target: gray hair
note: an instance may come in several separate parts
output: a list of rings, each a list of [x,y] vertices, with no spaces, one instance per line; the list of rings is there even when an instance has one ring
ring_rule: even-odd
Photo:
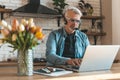
[[[80,15],[81,16],[82,16],[82,12],[77,8],[72,6],[69,6],[66,8],[65,9],[63,12],[63,13],[66,18],[67,14],[66,12],[70,10],[70,11],[74,11],[73,12]]]

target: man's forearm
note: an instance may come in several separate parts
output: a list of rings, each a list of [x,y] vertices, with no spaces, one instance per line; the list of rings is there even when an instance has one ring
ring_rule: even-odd
[[[67,62],[66,61],[70,59],[70,58],[61,57],[54,54],[50,54],[46,55],[46,57],[48,62],[53,64],[54,65],[63,65]]]

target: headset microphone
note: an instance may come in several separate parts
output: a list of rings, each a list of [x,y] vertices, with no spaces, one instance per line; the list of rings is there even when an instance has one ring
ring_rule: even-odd
[[[78,28],[74,28],[74,30],[80,30]]]

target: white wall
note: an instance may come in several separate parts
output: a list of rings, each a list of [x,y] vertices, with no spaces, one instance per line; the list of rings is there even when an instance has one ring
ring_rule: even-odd
[[[107,45],[108,45],[112,44],[112,7],[111,3],[112,5],[112,0],[101,0],[102,4],[102,15],[106,18],[104,19],[103,20],[103,29],[106,33],[106,35],[102,37],[102,44]]]
[[[112,44],[120,45],[120,0],[112,0]],[[118,55],[116,59],[119,59],[120,61],[120,49]]]

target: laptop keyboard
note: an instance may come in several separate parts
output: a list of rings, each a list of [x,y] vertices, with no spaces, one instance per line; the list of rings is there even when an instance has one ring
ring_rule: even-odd
[[[67,70],[68,70],[72,71],[77,72],[79,71],[79,67],[81,66],[77,66],[67,65],[60,65],[56,66]]]
[[[78,69],[79,69],[79,66],[77,66],[67,65],[67,68]]]

